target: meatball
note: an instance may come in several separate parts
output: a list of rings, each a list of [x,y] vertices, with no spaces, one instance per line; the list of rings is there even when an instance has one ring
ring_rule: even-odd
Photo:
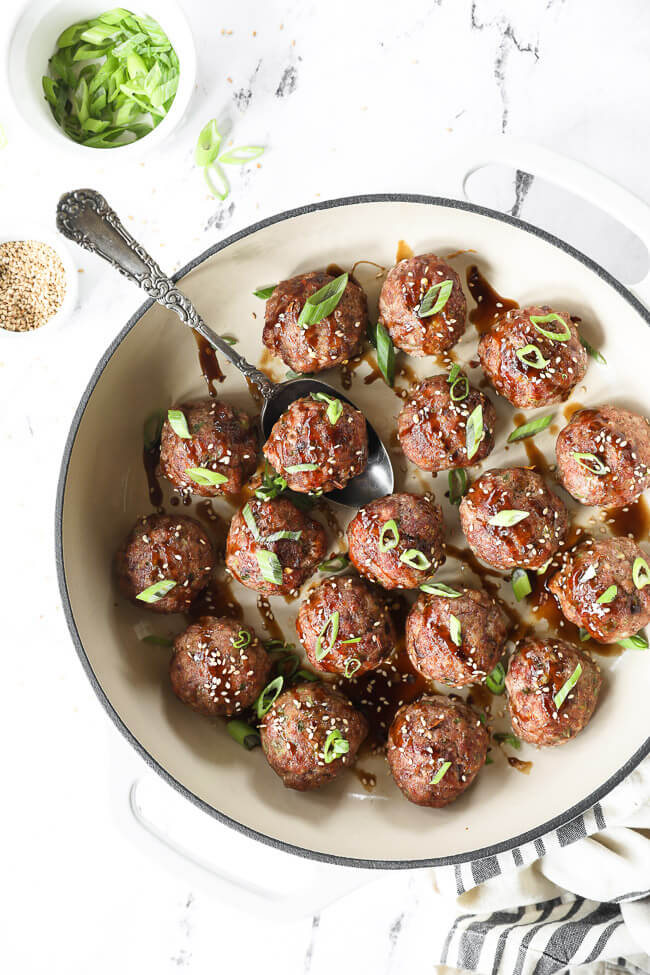
[[[401,261],[389,271],[382,288],[379,300],[380,315],[396,347],[413,356],[431,355],[443,352],[453,346],[464,333],[467,307],[459,276],[447,263],[433,254],[426,254]],[[439,310],[432,314],[437,305]]]
[[[207,398],[184,404],[174,408],[184,413],[191,439],[184,438],[175,433],[168,418],[161,429],[160,466],[162,474],[178,489],[206,497],[237,493],[256,470],[258,447],[257,431],[251,418],[243,412],[216,398]],[[213,484],[208,478],[216,473],[219,483]]]
[[[562,640],[554,638],[540,639],[528,636],[518,646],[509,663],[506,684],[513,729],[523,740],[542,747],[563,744],[576,735],[586,726],[594,711],[601,685],[600,670],[587,653]]]
[[[236,620],[204,616],[193,623],[182,633],[176,637],[169,671],[172,688],[176,696],[193,710],[207,716],[223,715],[230,716],[251,706],[265,687],[272,666],[271,660],[252,629]]]
[[[138,521],[116,554],[114,566],[117,583],[122,594],[140,606],[161,613],[173,613],[185,611],[207,584],[215,563],[213,548],[208,537],[199,523],[188,516],[152,514]]]
[[[597,409],[585,409],[577,412],[559,434],[556,445],[558,477],[564,488],[575,498],[585,504],[618,508],[634,502],[650,484],[650,426],[647,419],[622,408],[607,405]]]
[[[295,594],[325,555],[327,546],[325,531],[319,523],[297,508],[288,498],[281,496],[267,501],[251,499],[232,519],[226,542],[226,565],[235,578],[245,586],[264,595],[282,595]]]
[[[274,354],[278,356],[294,371],[300,373],[316,373],[345,362],[360,352],[365,338],[368,321],[367,299],[361,287],[353,280],[349,280],[337,306],[331,313],[316,324],[303,326],[298,321],[306,299],[335,279],[329,273],[314,271],[279,282],[266,304],[263,344]]]
[[[465,376],[460,372],[450,385],[448,377],[441,375],[425,379],[412,390],[398,417],[398,435],[402,449],[407,458],[423,470],[434,472],[454,468],[465,468],[484,460],[494,448],[494,430],[496,423],[496,412],[489,399],[469,384]],[[481,416],[483,435],[477,445],[472,435],[468,436],[467,424],[471,415]]]
[[[643,552],[632,539],[621,537],[597,541],[588,538],[567,553],[560,569],[549,580],[548,587],[555,597],[565,617],[571,622],[583,628],[597,641],[608,644],[634,635],[650,621],[650,572]]]
[[[397,636],[385,596],[357,576],[344,576],[327,580],[320,584],[301,605],[296,622],[297,633],[311,663],[319,671],[340,674],[349,677],[362,674],[379,666],[392,652],[396,644]]]
[[[473,552],[491,566],[503,570],[518,567],[536,569],[545,564],[557,550],[567,533],[568,519],[566,507],[559,497],[549,490],[540,475],[526,468],[508,468],[487,471],[474,482],[460,504],[461,527]]]
[[[367,464],[368,446],[366,422],[362,413],[347,403],[326,394],[319,393],[295,400],[274,425],[263,450],[268,461],[286,480],[291,489],[298,492],[327,492],[344,487],[348,480],[362,473]]]
[[[498,605],[484,591],[464,588],[454,597],[422,593],[409,613],[406,623],[406,645],[409,657],[415,669],[426,678],[457,687],[472,684],[480,684],[494,668],[502,655],[508,629],[505,617]]]
[[[347,533],[350,559],[361,575],[381,584],[385,589],[416,588],[445,561],[444,544],[444,528],[441,509],[432,498],[408,493],[397,493],[376,500],[361,508],[348,526]]]
[[[497,391],[514,405],[521,408],[534,408],[566,400],[573,389],[586,373],[588,356],[580,341],[578,331],[569,314],[564,312],[556,313],[547,305],[511,310],[500,316],[490,330],[481,337],[478,346],[478,353],[484,373]],[[553,339],[552,332],[559,336]]]
[[[391,772],[396,783],[408,800],[419,805],[440,808],[455,800],[469,787],[486,760],[489,737],[476,712],[463,702],[440,695],[424,697],[399,709],[389,729],[387,758]]]
[[[293,687],[282,693],[271,707],[260,726],[261,744],[270,766],[280,777],[286,787],[302,791],[318,788],[335,778],[354,762],[358,749],[369,731],[366,719],[355,709],[343,694],[325,684],[310,682]]]

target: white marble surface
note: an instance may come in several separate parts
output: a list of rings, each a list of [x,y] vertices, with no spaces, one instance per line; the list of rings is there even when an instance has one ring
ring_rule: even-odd
[[[264,216],[310,201],[377,189],[460,195],[461,169],[447,160],[461,138],[478,148],[484,138],[502,133],[537,141],[596,167],[650,201],[649,115],[647,105],[650,10],[645,0],[620,0],[614,9],[599,0],[406,0],[400,3],[239,0],[236,5],[184,0],[200,54],[198,85],[185,125],[161,155],[127,165],[99,153],[96,162],[44,153],[26,137],[0,96],[0,117],[10,142],[0,153],[0,225],[19,220],[51,224],[58,194],[81,185],[102,190],[157,259],[172,271],[222,237]],[[428,873],[384,876],[315,916],[268,918],[263,910],[242,911],[209,880],[124,824],[128,786],[145,768],[110,724],[81,671],[63,619],[53,565],[53,502],[60,455],[75,405],[100,354],[141,301],[138,292],[79,250],[80,306],[56,342],[0,341],[3,531],[3,731],[2,875],[6,895],[1,953],[7,971],[24,973],[205,972],[262,964],[266,971],[325,973],[335,968],[401,972],[430,969],[429,932],[442,921]],[[475,180],[476,198],[552,226],[632,282],[641,277],[648,258],[626,231],[535,182],[494,171]],[[231,122],[234,143],[261,143],[269,147],[260,164],[232,174],[233,193],[223,205],[209,198],[191,159],[196,133],[212,115]],[[249,842],[243,855],[248,872],[258,864],[258,847]],[[21,4],[4,0],[11,13]]]

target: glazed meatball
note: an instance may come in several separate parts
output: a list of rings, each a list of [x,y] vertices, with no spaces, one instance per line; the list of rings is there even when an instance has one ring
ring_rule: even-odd
[[[536,569],[545,564],[557,550],[566,535],[568,524],[568,515],[564,504],[559,497],[549,490],[540,476],[526,467],[488,470],[475,481],[461,502],[460,509],[461,527],[473,552],[491,566],[503,570],[518,567]]]
[[[542,747],[564,744],[584,728],[594,712],[601,684],[599,668],[587,653],[564,641],[554,638],[544,640],[528,637],[521,642],[510,660],[506,680],[506,685],[513,730],[523,740]]]
[[[361,508],[348,526],[347,533],[350,559],[360,574],[382,585],[385,589],[416,588],[445,562],[444,543],[444,529],[441,509],[432,498],[408,493],[397,493],[378,499]]]
[[[190,517],[178,515],[172,516],[155,514],[140,518],[116,554],[114,566],[117,583],[121,593],[141,607],[161,613],[173,613],[185,611],[207,584],[215,563],[213,548],[208,537],[199,523]]]
[[[466,377],[461,374],[450,384],[445,375],[425,379],[412,390],[398,417],[398,435],[402,449],[407,458],[423,470],[434,472],[455,468],[465,468],[484,460],[494,448],[495,409],[489,399],[469,384]],[[468,432],[467,425],[470,415],[481,416],[483,435],[477,446]],[[480,415],[474,412],[480,408]]]
[[[647,419],[627,410],[612,406],[604,406],[598,409],[585,409],[577,412],[559,434],[556,445],[558,477],[565,489],[575,498],[584,504],[618,508],[634,502],[650,484],[650,426]]]
[[[549,580],[548,587],[555,597],[564,616],[571,622],[583,628],[597,641],[608,644],[634,635],[650,621],[650,588],[647,584],[650,574],[643,552],[632,539],[621,537],[597,541],[588,538],[566,554],[560,569]]]
[[[347,361],[361,351],[365,337],[368,321],[367,300],[364,292],[355,281],[349,280],[338,304],[331,314],[315,324],[304,327],[298,321],[307,298],[335,279],[328,273],[315,271],[299,275],[279,283],[266,303],[263,343],[274,354],[278,356],[294,371],[300,373],[316,373]]]
[[[381,291],[379,302],[380,317],[388,330],[395,345],[405,352],[413,356],[433,355],[446,351],[456,343],[465,331],[466,301],[458,274],[444,261],[433,254],[426,254],[401,261],[389,271]],[[429,308],[420,310],[427,293],[436,289],[424,303]],[[437,305],[441,306],[435,313],[431,313]]]
[[[419,805],[440,808],[455,800],[469,787],[486,760],[489,737],[476,712],[463,702],[435,694],[404,706],[397,712],[389,731],[387,756],[390,769],[396,783],[408,800]]]
[[[198,619],[176,638],[169,671],[172,688],[176,696],[193,710],[207,716],[225,715],[230,716],[251,706],[266,685],[271,668],[271,660],[252,629],[236,620],[206,616]]]
[[[505,617],[498,605],[484,591],[464,588],[454,597],[422,593],[408,614],[406,625],[406,645],[409,657],[415,669],[426,678],[457,687],[472,684],[480,684],[494,668],[502,655],[508,629]]]
[[[362,412],[334,397],[320,393],[317,400],[314,396],[297,399],[274,425],[263,450],[268,461],[287,481],[289,488],[298,492],[327,492],[344,487],[348,480],[362,473],[367,464],[368,446],[366,422]]]
[[[578,331],[569,314],[564,312],[556,313],[547,305],[511,310],[499,317],[489,331],[482,336],[478,345],[478,353],[484,373],[497,391],[514,405],[521,408],[533,408],[564,401],[586,373],[588,356],[580,341]],[[563,338],[551,338],[551,332]]]
[[[175,433],[168,418],[161,429],[160,466],[162,474],[179,490],[206,497],[237,493],[257,469],[258,437],[254,423],[246,413],[214,398],[207,398],[198,401],[182,404],[174,408],[183,412],[192,438],[184,438]],[[219,484],[206,483],[207,476],[217,473]],[[188,471],[196,472],[193,477]],[[200,473],[205,469],[206,475]]]
[[[396,644],[397,636],[385,595],[356,576],[344,576],[327,580],[320,584],[301,605],[296,622],[297,633],[311,663],[319,671],[340,674],[349,677],[362,674],[379,666],[392,652]]]
[[[326,535],[321,525],[294,505],[288,498],[281,496],[268,501],[251,499],[232,519],[226,542],[226,565],[235,578],[245,586],[264,595],[284,595],[295,594],[326,554]]]
[[[368,729],[366,720],[351,704],[343,694],[325,684],[310,682],[293,687],[280,695],[265,716],[260,728],[262,748],[271,767],[282,780],[286,787],[302,791],[318,788],[335,778],[354,762],[358,749],[366,737]]]

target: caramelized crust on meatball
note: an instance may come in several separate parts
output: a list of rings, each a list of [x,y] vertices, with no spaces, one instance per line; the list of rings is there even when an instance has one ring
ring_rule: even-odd
[[[578,331],[569,314],[564,312],[556,312],[546,305],[511,310],[500,316],[490,330],[481,337],[478,346],[478,353],[484,373],[497,391],[514,405],[521,408],[532,408],[564,401],[586,373],[588,356],[580,341]],[[566,338],[553,339],[542,332],[553,333]],[[555,316],[551,321],[545,320],[550,316]]]

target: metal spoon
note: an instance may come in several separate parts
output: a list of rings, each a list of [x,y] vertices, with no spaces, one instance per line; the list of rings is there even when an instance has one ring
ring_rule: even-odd
[[[294,400],[320,390],[355,406],[345,395],[317,379],[301,378],[278,384],[271,382],[266,375],[250,364],[227,343],[208,327],[189,300],[126,229],[102,195],[92,189],[80,189],[62,196],[57,207],[57,228],[63,235],[88,250],[102,257],[165,308],[172,310],[216,351],[236,367],[245,377],[256,385],[262,396],[261,424],[263,437],[267,439],[274,424]],[[392,493],[394,486],[394,476],[389,454],[371,424],[366,419],[369,451],[367,467],[363,473],[349,481],[345,488],[327,493],[326,498],[350,507],[359,508],[376,498]]]

